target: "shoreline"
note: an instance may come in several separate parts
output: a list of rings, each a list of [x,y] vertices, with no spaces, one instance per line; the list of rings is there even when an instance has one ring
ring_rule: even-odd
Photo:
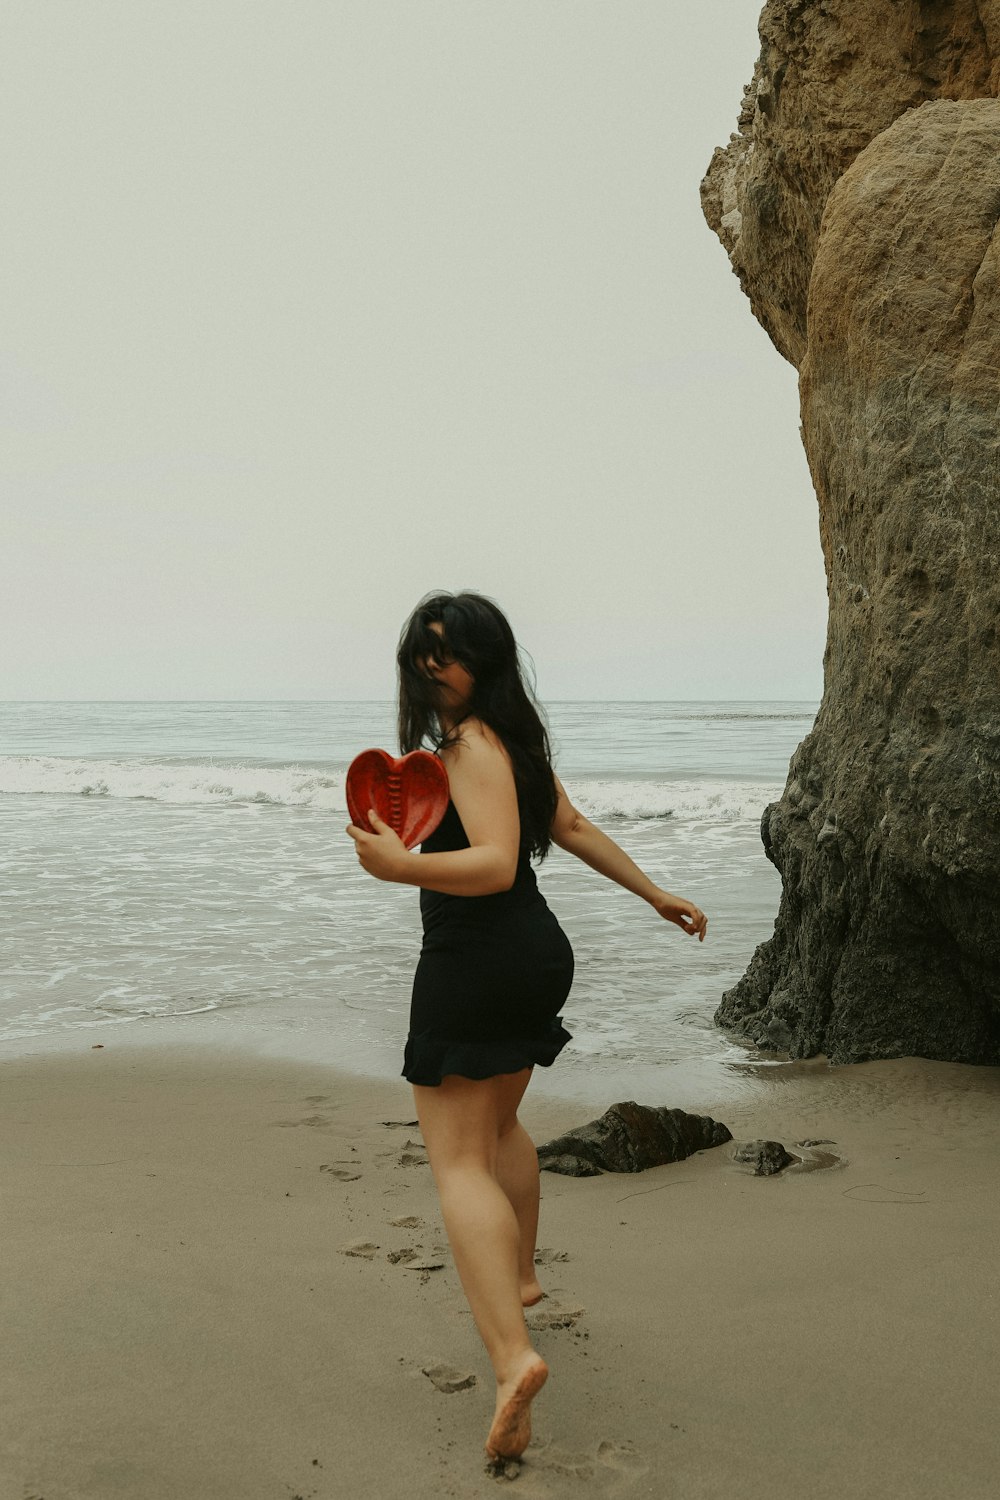
[[[214,1045],[132,1046],[120,1040],[0,1060],[6,1246],[3,1489],[58,1500],[99,1497],[339,1500],[347,1494],[390,1500],[494,1494],[480,1456],[492,1406],[491,1376],[451,1263],[406,1084]],[[822,1498],[984,1496],[995,1492],[992,1380],[998,1327],[992,1267],[1000,1217],[995,1188],[1000,1070],[909,1060],[831,1068],[791,1064],[751,1096],[709,1110],[740,1138],[832,1138],[840,1166],[758,1180],[732,1161],[730,1145],[633,1176],[575,1180],[544,1173],[540,1245],[555,1254],[540,1270],[549,1324],[534,1336],[553,1373],[536,1406],[535,1437],[517,1479],[520,1494],[799,1500],[805,1489]],[[539,1069],[521,1114],[537,1143],[600,1112],[547,1093]],[[422,1371],[443,1364],[477,1383],[446,1395]]]
[[[222,1006],[171,1016],[144,1016],[48,1029],[34,1035],[0,1039],[0,1065],[33,1058],[80,1056],[89,1051],[117,1048],[152,1054],[186,1050],[220,1058],[246,1056],[292,1064],[319,1065],[358,1079],[408,1088],[401,1076],[406,1020],[401,1014],[398,1032],[370,1031],[366,1034],[341,1028],[339,1015],[298,1026],[279,1026],[257,1021],[252,1012],[234,1012]],[[825,1057],[792,1064],[716,1027],[712,1032],[713,1051],[699,1045],[664,1062],[660,1046],[645,1056],[610,1055],[587,1049],[591,1036],[587,1017],[566,1013],[574,1039],[550,1068],[537,1068],[530,1090],[600,1113],[613,1101],[631,1097],[652,1104],[669,1095],[671,1105],[699,1114],[707,1106],[728,1107],[770,1089],[770,1076],[788,1067],[828,1073]]]
[[[935,1076],[950,1089],[994,1094],[1000,1106],[1000,1068],[909,1057],[852,1064],[831,1064],[825,1054],[798,1060],[762,1050],[719,1027],[719,1048],[741,1049],[745,1055],[682,1056],[668,1062],[581,1054],[570,1045],[550,1068],[536,1067],[528,1099],[544,1098],[578,1111],[590,1107],[601,1113],[610,1103],[627,1098],[703,1113],[721,1110],[748,1122],[767,1109],[771,1097],[820,1089],[827,1100],[854,1099],[854,1081],[867,1077],[866,1070],[882,1070],[886,1085],[907,1092],[929,1086],[920,1082],[924,1073]],[[325,1069],[340,1078],[400,1090],[409,1098],[409,1086],[401,1075],[404,1037],[333,1038],[328,1029],[281,1030],[233,1021],[225,1011],[205,1011],[177,1017],[145,1017],[0,1041],[0,1069],[27,1062],[84,1057],[93,1051],[119,1051],[138,1056],[174,1056],[226,1061],[244,1059],[266,1065]]]

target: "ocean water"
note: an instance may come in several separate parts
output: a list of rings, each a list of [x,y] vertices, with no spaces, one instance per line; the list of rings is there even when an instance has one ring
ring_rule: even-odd
[[[72,703],[0,703],[0,902],[0,1048],[5,1056],[56,1045],[108,1045],[124,1026],[132,1039],[220,1038],[381,1075],[398,1074],[420,932],[417,890],[376,882],[359,869],[345,826],[344,772],[353,754],[371,745],[394,746],[392,705],[385,703]],[[781,886],[759,843],[760,812],[782,791],[790,755],[812,725],[817,704],[784,702],[550,703],[548,713],[559,773],[576,805],[619,842],[657,883],[692,899],[709,914],[709,938],[701,945],[559,849],[539,867],[539,885],[574,944],[578,974],[563,1017],[575,1040],[543,1077],[552,1092],[593,1094],[596,1077],[620,1098],[664,1093],[680,1105],[701,1099],[763,1060],[712,1025],[714,1007],[772,929]]]

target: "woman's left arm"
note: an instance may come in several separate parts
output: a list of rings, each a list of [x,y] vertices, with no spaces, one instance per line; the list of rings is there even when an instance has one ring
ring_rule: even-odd
[[[610,838],[573,807],[559,779],[555,778],[558,801],[551,832],[554,842],[604,876],[645,900],[664,918],[673,922],[690,935],[696,935],[703,942],[707,931],[707,918],[696,905],[655,885],[629,856]]]

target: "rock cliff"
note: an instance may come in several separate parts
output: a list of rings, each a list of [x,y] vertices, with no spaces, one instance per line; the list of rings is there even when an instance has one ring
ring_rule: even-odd
[[[714,154],[701,190],[705,217],[724,245],[754,312],[781,353],[798,367],[805,353],[808,290],[825,203],[835,183],[862,150],[904,112],[931,99],[967,100],[1000,95],[1000,0],[813,0],[768,0],[758,21],[761,49],[751,84],[746,88],[736,134]]]
[[[802,432],[819,506],[829,601],[824,696],[814,729],[792,757],[785,793],[762,816],[764,848],[782,875],[783,895],[773,938],[758,949],[744,978],[725,996],[715,1019],[765,1047],[845,1061],[910,1054],[1000,1064],[1000,281],[1000,100],[1000,3],[891,3],[887,0],[771,0],[761,16],[761,56],[731,145],[716,152],[702,190],[707,220],[722,239],[755,313],[780,351],[800,368]]]

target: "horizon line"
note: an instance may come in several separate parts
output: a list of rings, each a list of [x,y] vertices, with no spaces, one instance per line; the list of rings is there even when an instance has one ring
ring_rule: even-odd
[[[95,699],[89,698],[19,699],[0,699],[0,704],[198,704],[379,704],[384,706],[395,700],[385,698],[290,698],[286,699],[158,698]],[[771,696],[750,698],[723,697],[705,698],[676,697],[572,698],[547,697],[542,704],[559,703],[605,703],[609,704],[634,703],[761,703],[765,702],[798,703],[822,702],[821,698],[805,697],[788,698]]]

